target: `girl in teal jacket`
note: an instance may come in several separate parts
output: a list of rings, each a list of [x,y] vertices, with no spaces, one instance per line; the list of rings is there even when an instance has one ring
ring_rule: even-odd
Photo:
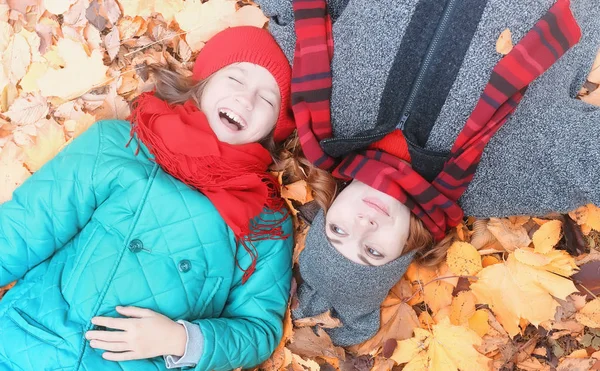
[[[289,109],[290,68],[285,56],[267,31],[249,26],[224,30],[209,41],[199,55],[193,70],[193,83],[166,71],[158,72],[157,92],[140,96],[134,106],[132,122],[108,121],[96,123],[32,176],[14,192],[12,200],[0,205],[0,286],[17,281],[0,302],[0,370],[160,370],[185,366],[198,370],[226,370],[257,365],[270,356],[280,340],[291,278],[292,227],[274,179],[267,172],[272,144],[286,138],[294,128]]]

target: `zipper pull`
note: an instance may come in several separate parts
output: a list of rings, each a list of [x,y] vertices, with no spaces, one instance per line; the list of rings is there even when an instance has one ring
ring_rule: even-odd
[[[398,125],[398,128],[401,130],[405,129],[404,128],[405,123],[406,123],[410,116],[410,112],[404,113]]]

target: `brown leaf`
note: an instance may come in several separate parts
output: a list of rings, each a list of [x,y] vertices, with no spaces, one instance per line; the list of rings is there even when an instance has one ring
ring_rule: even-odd
[[[92,0],[87,9],[85,14],[88,21],[92,25],[100,31],[103,31],[106,27],[108,23],[107,16],[106,12],[100,4],[98,0]]]
[[[292,352],[303,357],[307,357],[311,358],[318,357],[329,357],[343,359],[346,357],[343,348],[334,346],[328,334],[323,329],[317,328],[316,334],[311,327],[303,327],[295,330],[291,342],[288,347]]]
[[[595,364],[597,360],[593,358],[584,358],[586,359],[578,358],[565,358],[557,367],[556,371],[588,371]]]
[[[381,323],[379,331],[370,339],[362,343],[348,348],[353,352],[360,355],[378,353],[388,339],[393,339],[402,340],[412,337],[414,328],[419,328],[419,321],[412,307],[393,296],[388,296],[382,304],[381,315]]]
[[[312,317],[298,319],[294,321],[295,326],[299,328],[303,327],[307,327],[317,326],[329,329],[343,326],[340,320],[331,316],[331,311],[328,311]]]
[[[23,125],[34,124],[43,118],[48,114],[49,110],[46,98],[45,98],[38,94],[34,95],[29,95],[22,98],[18,98],[11,106],[8,112],[5,113],[5,116],[9,117],[13,123]]]
[[[511,223],[509,219],[490,218],[488,224],[488,228],[490,231],[507,251],[511,252],[518,248],[528,247],[531,241],[524,227],[521,225]]]

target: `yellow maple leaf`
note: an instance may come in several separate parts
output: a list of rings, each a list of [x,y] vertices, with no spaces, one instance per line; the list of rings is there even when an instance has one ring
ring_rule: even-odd
[[[85,93],[91,88],[104,82],[106,78],[106,72],[109,68],[104,65],[102,53],[98,50],[93,50],[90,56],[87,55],[83,44],[67,38],[63,38],[58,41],[57,49],[58,53],[65,63],[65,67],[61,69],[49,68],[44,75],[39,78],[38,85],[43,96],[56,96],[68,101]]]
[[[188,0],[185,4],[185,8],[174,16],[181,29],[187,32],[185,39],[189,46],[193,51],[197,51],[201,49],[206,41],[219,32],[229,26],[230,20],[236,12],[236,2],[231,0],[212,0],[204,3],[200,0]]]
[[[450,315],[449,317],[452,324],[457,325],[461,325],[469,321],[470,318],[475,314],[476,310],[475,306],[476,302],[476,298],[471,291],[462,291],[454,298],[450,307]]]
[[[438,324],[432,326],[432,332],[422,329],[415,329],[415,337],[399,342],[394,353],[390,358],[398,364],[408,363],[403,370],[455,371],[460,370],[485,370],[489,368],[490,359],[476,351],[474,347],[480,345],[482,340],[475,332],[465,327],[452,325],[448,319],[444,319]]]
[[[62,14],[69,10],[70,6],[76,2],[78,0],[44,0],[44,6],[46,10],[53,14],[58,15]]]
[[[457,241],[452,244],[447,253],[447,263],[450,271],[457,275],[468,275],[466,276],[474,275],[482,269],[481,257],[476,248],[469,243],[465,242]]]
[[[521,319],[525,319],[537,326],[542,322],[554,318],[556,308],[561,305],[554,298],[565,300],[567,296],[577,290],[571,281],[541,268],[522,263],[516,258],[514,254],[510,254],[505,263],[488,266],[478,273],[478,281],[470,285],[471,289],[480,303],[487,303],[510,336],[514,336],[520,332],[519,324]]]
[[[544,254],[550,252],[554,246],[558,243],[561,237],[562,222],[558,220],[551,220],[541,225],[539,229],[535,232],[532,238],[536,253],[540,253]]]
[[[65,136],[62,127],[52,120],[49,120],[45,125],[38,129],[38,132],[35,143],[32,147],[25,148],[25,153],[27,157],[25,163],[31,172],[35,172],[56,155],[66,144]]]
[[[171,22],[176,14],[182,10],[185,4],[183,0],[119,0],[119,2],[123,11],[123,15],[132,17],[136,16],[147,17],[155,13],[160,13],[167,23]]]
[[[512,35],[511,31],[507,28],[501,34],[498,39],[496,43],[496,51],[501,54],[504,55],[508,54],[512,49],[513,48]]]
[[[578,269],[574,259],[566,251],[553,249],[545,254],[536,253],[533,249],[529,248],[516,249],[514,253],[516,259],[522,263],[564,276],[572,276]]]

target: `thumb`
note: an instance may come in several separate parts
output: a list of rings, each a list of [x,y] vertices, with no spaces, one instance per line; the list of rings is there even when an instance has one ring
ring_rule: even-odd
[[[125,316],[130,317],[138,318],[151,317],[154,313],[154,312],[148,309],[131,306],[116,306],[115,308],[118,313]]]

